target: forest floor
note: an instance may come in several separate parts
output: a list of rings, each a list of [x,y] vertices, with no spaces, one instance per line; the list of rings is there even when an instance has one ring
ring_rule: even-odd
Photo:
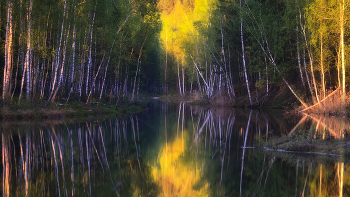
[[[63,119],[67,118],[76,120],[83,119],[90,117],[115,115],[118,116],[133,114],[139,113],[145,109],[145,107],[139,104],[134,104],[136,103],[129,104],[129,102],[119,102],[118,106],[101,103],[94,103],[88,104],[77,102],[68,102],[67,104],[51,103],[48,107],[44,108],[41,104],[29,103],[17,104],[10,106],[4,106],[0,107],[0,120],[8,121],[15,120],[32,121],[48,119]]]

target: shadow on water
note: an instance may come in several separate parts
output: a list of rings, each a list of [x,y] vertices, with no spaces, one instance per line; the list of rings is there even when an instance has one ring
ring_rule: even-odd
[[[314,137],[346,137],[350,124],[344,119],[328,119],[324,117],[307,116],[292,120],[284,117],[281,111],[258,111],[229,108],[215,108],[205,109],[183,103],[165,103],[157,101],[148,103],[148,110],[137,115],[122,118],[112,117],[101,120],[86,121],[77,124],[61,122],[49,124],[1,124],[1,166],[2,184],[1,191],[4,196],[313,196],[317,195],[332,196],[346,196],[350,194],[349,186],[350,174],[348,170],[349,164],[340,157],[332,161],[314,159],[309,155],[288,154],[265,151],[252,148],[257,140],[267,140],[271,137],[285,135],[300,129],[308,129],[313,123],[320,133]]]

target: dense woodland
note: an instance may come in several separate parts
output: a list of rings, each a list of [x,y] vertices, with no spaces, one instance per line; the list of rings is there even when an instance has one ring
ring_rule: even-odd
[[[181,95],[197,94],[207,99],[218,93],[225,93],[233,100],[241,96],[248,96],[251,105],[266,102],[270,96],[272,87],[286,85],[305,108],[314,103],[321,103],[332,91],[337,90],[345,99],[348,92],[349,76],[349,26],[350,2],[346,0],[184,0],[69,0],[1,0],[0,10],[1,76],[2,103],[6,105],[23,102],[40,103],[45,106],[51,102],[65,102],[69,100],[84,102],[118,101],[122,99],[132,102],[141,94],[177,93]]]

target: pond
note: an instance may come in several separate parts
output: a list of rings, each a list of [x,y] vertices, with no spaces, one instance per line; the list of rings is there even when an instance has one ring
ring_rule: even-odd
[[[319,137],[328,138],[346,137],[348,125],[346,119],[327,119],[323,117],[309,116],[293,118],[285,115],[283,111],[264,111],[228,108],[201,108],[184,103],[170,103],[154,101],[147,103],[147,110],[139,114],[125,117],[113,117],[76,123],[60,121],[43,121],[39,123],[17,122],[1,122],[1,191],[4,196],[346,196],[350,195],[350,176],[349,165],[343,157],[315,154],[286,153],[252,148],[257,140],[266,140],[272,137],[281,136],[314,125],[320,132]],[[327,128],[330,132],[321,132]]]

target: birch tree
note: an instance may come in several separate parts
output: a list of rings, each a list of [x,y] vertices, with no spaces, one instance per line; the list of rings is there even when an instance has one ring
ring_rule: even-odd
[[[13,4],[11,0],[8,0],[7,13],[6,31],[5,44],[5,65],[4,69],[3,86],[2,99],[4,100],[8,98],[10,94],[11,88],[12,65],[12,61],[13,55],[12,51],[13,39],[13,29],[12,10]]]

